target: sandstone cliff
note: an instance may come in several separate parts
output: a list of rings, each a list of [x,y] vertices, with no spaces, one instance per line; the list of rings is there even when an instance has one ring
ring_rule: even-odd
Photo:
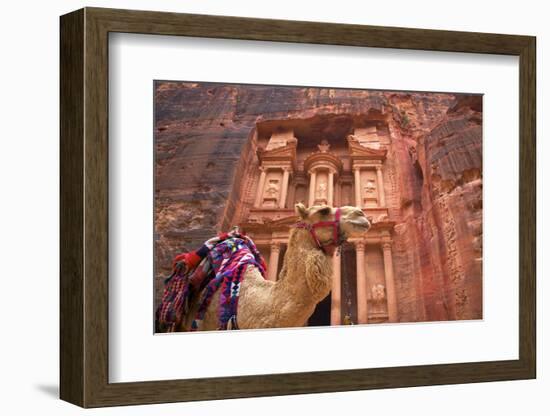
[[[482,118],[481,97],[440,93],[409,93],[319,88],[305,88],[157,82],[155,86],[155,240],[157,300],[162,288],[161,280],[169,273],[171,257],[185,249],[192,249],[230,223],[231,204],[236,204],[237,184],[242,178],[250,148],[250,135],[257,123],[267,120],[309,119],[329,115],[334,121],[325,128],[345,130],[355,117],[366,116],[386,120],[391,138],[386,164],[386,196],[391,220],[395,222],[393,252],[400,321],[413,321],[481,318],[482,296]]]

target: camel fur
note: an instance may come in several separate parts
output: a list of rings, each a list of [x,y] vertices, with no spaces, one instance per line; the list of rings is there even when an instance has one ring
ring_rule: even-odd
[[[282,269],[276,282],[265,280],[255,266],[248,266],[240,288],[238,311],[238,324],[240,329],[295,327],[305,326],[309,318],[313,313],[317,304],[329,294],[332,284],[332,257],[319,249],[308,230],[294,227],[291,231]],[[352,235],[365,233],[371,225],[361,209],[349,206],[341,207],[340,229],[343,239]],[[309,209],[298,203],[295,208],[300,220],[311,224],[321,221],[332,221],[335,217],[335,209],[328,206],[314,206]],[[217,311],[220,295],[219,290],[213,297],[202,322],[201,330],[216,330],[218,325]],[[329,227],[316,228],[317,237],[322,244],[332,243],[333,229]],[[179,330],[188,330],[198,308],[198,304],[191,307],[190,311]]]

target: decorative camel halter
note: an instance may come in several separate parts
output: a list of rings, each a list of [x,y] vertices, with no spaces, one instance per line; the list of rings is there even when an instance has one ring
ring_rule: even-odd
[[[340,237],[340,224],[341,212],[340,208],[337,208],[335,214],[335,219],[332,221],[322,221],[311,224],[302,221],[294,225],[297,228],[301,228],[305,229],[309,231],[318,248],[326,254],[326,248],[331,247],[339,247],[343,241]],[[317,235],[315,229],[321,227],[333,227],[333,235],[332,242],[328,244],[322,244]]]

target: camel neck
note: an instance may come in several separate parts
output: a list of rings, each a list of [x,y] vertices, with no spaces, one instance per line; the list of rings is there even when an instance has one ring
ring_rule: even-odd
[[[316,243],[308,230],[299,228],[293,228],[290,233],[288,246],[288,250],[315,250],[320,251]]]
[[[276,284],[278,289],[284,292],[296,302],[304,304],[311,303],[314,305],[326,296],[330,290],[332,271],[332,260],[320,250],[319,250],[308,231],[303,229],[293,229],[291,231],[288,245],[283,264],[283,268]]]

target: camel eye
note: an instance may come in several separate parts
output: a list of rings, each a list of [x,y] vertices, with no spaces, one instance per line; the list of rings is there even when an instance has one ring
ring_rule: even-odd
[[[331,212],[331,208],[329,207],[325,207],[327,208],[323,208],[318,211],[319,213],[320,214],[324,216],[329,215]]]

